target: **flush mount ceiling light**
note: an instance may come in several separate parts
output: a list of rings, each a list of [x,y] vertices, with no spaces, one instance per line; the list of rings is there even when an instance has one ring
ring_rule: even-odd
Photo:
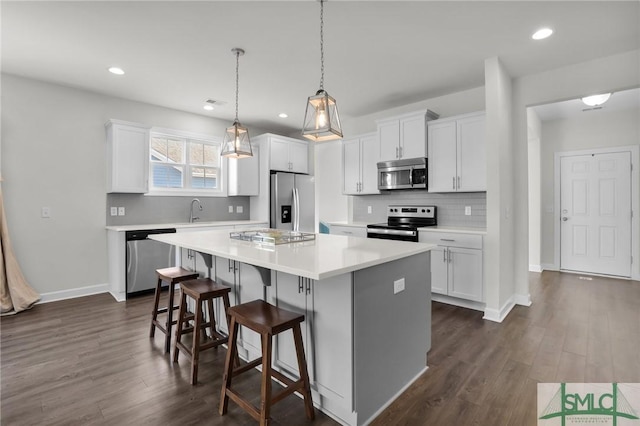
[[[547,38],[553,34],[553,30],[549,28],[542,28],[538,30],[532,35],[532,39],[537,40],[541,40]]]
[[[606,94],[601,94],[589,96],[581,98],[582,102],[588,106],[593,107],[598,106],[603,104],[610,98],[611,94],[612,93],[604,93]]]
[[[239,69],[239,56],[244,55],[245,51],[240,48],[233,48],[232,51],[236,57],[236,97],[235,120],[231,127],[227,128],[225,133],[221,155],[221,156],[233,158],[244,158],[253,156],[248,130],[248,129],[240,124],[238,117]]]
[[[302,133],[304,137],[317,142],[328,141],[343,138],[336,100],[324,90],[324,49],[323,28],[324,24],[323,15],[323,6],[324,0],[320,0],[320,36],[321,70],[320,88],[314,96],[310,96],[308,99]]]
[[[113,74],[120,75],[124,75],[125,73],[123,69],[114,66],[114,67],[107,68],[109,69],[107,70]]]
[[[283,118],[288,118],[288,114],[284,113],[280,113],[279,112],[278,117]]]

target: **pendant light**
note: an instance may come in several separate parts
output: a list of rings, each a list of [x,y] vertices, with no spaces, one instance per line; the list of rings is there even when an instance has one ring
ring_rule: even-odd
[[[236,57],[236,90],[235,119],[232,125],[226,129],[226,131],[223,142],[221,156],[232,158],[244,158],[253,156],[248,130],[247,128],[240,124],[238,117],[238,98],[239,76],[239,56],[244,55],[245,51],[240,48],[233,48],[232,51]]]
[[[310,96],[308,99],[303,128],[302,133],[304,137],[317,142],[339,139],[343,137],[336,101],[324,89],[324,49],[323,28],[324,24],[323,15],[323,6],[324,0],[320,0],[320,42],[321,64],[321,72],[320,87],[314,96]]]

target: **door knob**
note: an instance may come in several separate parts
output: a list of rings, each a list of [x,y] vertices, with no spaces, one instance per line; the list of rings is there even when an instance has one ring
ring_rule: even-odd
[[[562,217],[561,219],[562,221],[566,221],[569,219],[566,217]]]

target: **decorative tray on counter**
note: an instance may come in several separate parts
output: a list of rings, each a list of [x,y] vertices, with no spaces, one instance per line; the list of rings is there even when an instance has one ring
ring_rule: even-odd
[[[253,230],[233,232],[230,233],[230,238],[245,241],[249,241],[260,244],[271,245],[287,244],[289,243],[309,241],[315,240],[315,234],[293,231],[274,229],[261,229],[257,230]]]

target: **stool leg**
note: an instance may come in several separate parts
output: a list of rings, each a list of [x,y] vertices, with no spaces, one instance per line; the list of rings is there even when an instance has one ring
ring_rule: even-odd
[[[225,362],[225,366],[223,375],[219,411],[219,415],[224,415],[227,413],[229,397],[225,391],[231,387],[233,372],[233,361],[237,355],[237,343],[238,327],[234,317],[227,316],[229,323],[229,332],[228,349]]]
[[[178,321],[174,343],[173,362],[178,362],[179,351],[178,344],[181,340],[182,332],[184,324],[184,319],[187,312],[186,305],[186,295],[182,290],[181,293]]]
[[[192,358],[191,361],[191,384],[194,385],[197,383],[197,378],[199,357],[200,345],[200,337],[201,327],[203,316],[203,310],[202,301],[199,299],[195,301],[198,306],[195,307],[195,322],[193,332]]]
[[[272,335],[264,333],[266,334],[261,334],[262,348],[262,372],[261,395],[260,420],[260,426],[267,426],[269,423],[271,404],[271,389],[272,385],[271,378],[272,343]]]
[[[154,337],[155,333],[155,321],[157,320],[159,301],[160,298],[161,286],[162,281],[159,277],[155,292],[154,301],[154,306],[152,314],[152,318],[150,330],[150,337]]]
[[[167,320],[166,327],[167,333],[165,339],[165,353],[168,353],[170,350],[171,334],[173,323],[173,316],[174,294],[175,285],[173,282],[169,282],[169,291],[167,307]]]
[[[225,313],[228,329],[229,330],[228,345],[229,349],[231,347],[230,342],[231,330],[230,325],[231,321],[230,316],[227,312],[230,307],[230,302],[229,298],[228,293],[224,293],[222,296]],[[237,349],[234,354],[234,363],[236,367],[240,367],[240,361]],[[237,325],[236,328],[237,329]]]
[[[209,315],[209,327],[212,340],[213,338],[214,340],[216,335],[215,332],[216,332],[215,327],[216,329],[215,314],[213,304],[213,299],[208,299],[207,302],[208,309]]]
[[[314,418],[314,410],[310,388],[309,380],[301,332],[300,325],[299,323],[293,327],[294,341],[299,369],[300,377],[304,384],[302,395],[304,397],[305,411],[308,419],[313,420]]]

